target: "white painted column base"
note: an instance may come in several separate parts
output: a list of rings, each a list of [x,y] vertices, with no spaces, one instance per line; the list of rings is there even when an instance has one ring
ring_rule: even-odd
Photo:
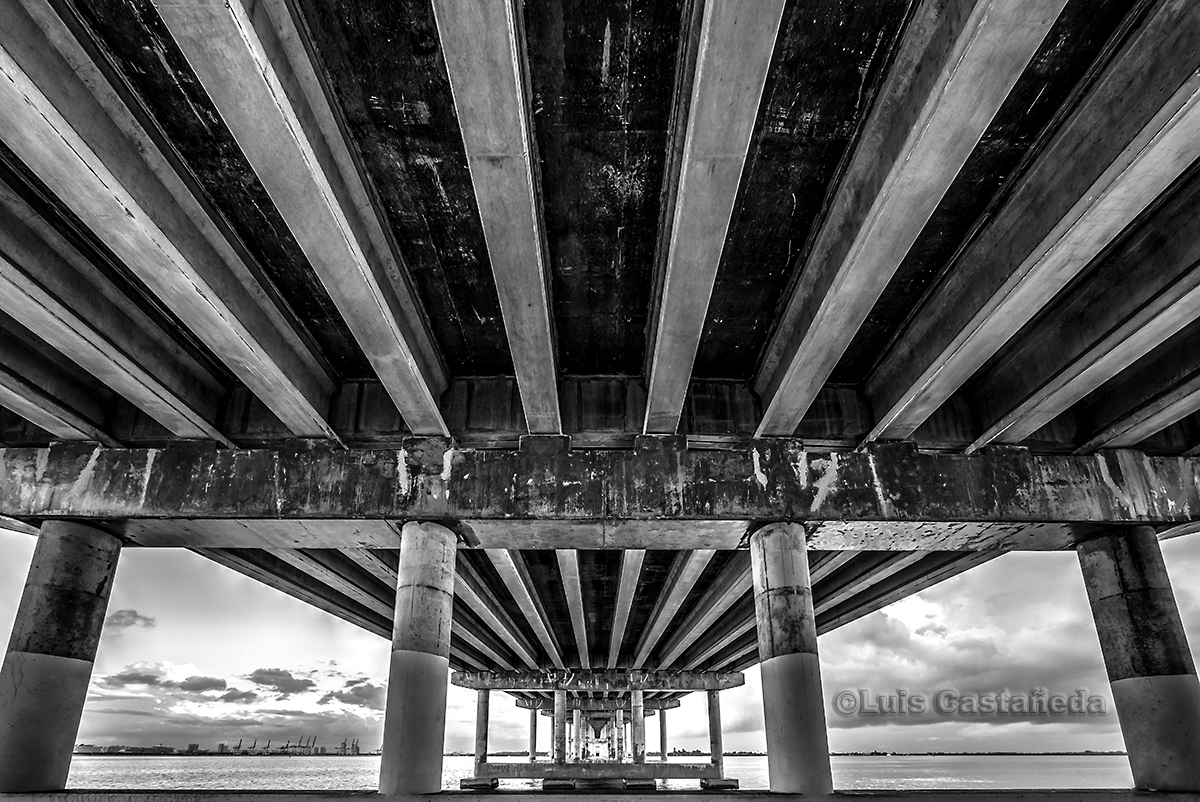
[[[449,663],[446,657],[422,652],[396,649],[392,651],[380,772],[379,790],[381,794],[416,794],[435,793],[441,790]]]
[[[814,654],[794,653],[769,658],[760,664],[768,761],[770,791],[779,793],[832,794],[832,779],[818,656]]]
[[[8,652],[0,669],[0,788],[7,792],[36,791],[57,791],[64,788],[93,666],[91,662],[68,657],[24,652]]]
[[[1111,686],[1132,771],[1139,789],[1162,791],[1200,791],[1200,682],[1194,674],[1126,678],[1112,682]]]

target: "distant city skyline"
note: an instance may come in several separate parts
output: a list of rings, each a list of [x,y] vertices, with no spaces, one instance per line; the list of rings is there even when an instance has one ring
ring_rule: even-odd
[[[1007,555],[820,638],[831,751],[1117,751],[1123,748],[1097,640],[1074,552]],[[335,746],[345,738],[359,738],[364,753],[377,749],[381,740],[389,642],[187,551],[128,549],[122,556],[77,743],[146,745],[316,738],[318,745]],[[841,716],[828,705],[839,690],[868,688],[878,695],[906,691],[929,693],[948,687],[967,693],[1050,691],[1067,695],[1080,688],[1104,696],[1110,714],[1091,718],[970,718]],[[765,746],[758,670],[751,668],[744,686],[721,694],[725,750],[761,751]],[[1193,654],[1200,635],[1200,539],[1184,537],[1162,545]],[[0,531],[0,634],[8,638],[35,541],[34,537]],[[668,714],[669,749],[707,749],[707,722],[703,695],[693,694]],[[526,750],[528,713],[498,693],[491,707],[490,750]],[[474,742],[475,692],[452,687],[449,693],[445,752],[469,752]],[[647,741],[657,746],[658,716],[647,722]],[[549,749],[549,720],[539,727],[539,749]]]

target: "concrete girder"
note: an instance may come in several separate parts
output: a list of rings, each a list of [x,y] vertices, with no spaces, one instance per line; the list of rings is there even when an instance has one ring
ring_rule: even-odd
[[[646,663],[652,651],[657,647],[664,632],[677,615],[714,555],[714,550],[698,549],[682,552],[677,556],[639,640],[633,664],[633,668],[642,668]]]
[[[557,364],[549,292],[548,261],[538,185],[538,159],[533,131],[521,5],[510,0],[490,0],[468,3],[434,0],[433,7],[466,154],[528,428],[531,433],[561,434],[562,426],[558,394]]]
[[[419,434],[449,436],[437,402],[448,384],[445,370],[404,272],[403,261],[375,207],[327,87],[311,58],[312,48],[286,0],[248,2],[156,0],[156,8],[301,247],[410,430]]]
[[[675,112],[676,137],[683,135],[679,160],[673,165],[675,185],[663,193],[671,195],[672,217],[664,220],[665,232],[659,244],[656,297],[650,318],[652,327],[647,350],[647,400],[643,432],[673,434],[677,431],[784,6],[783,0],[756,0],[752,5],[737,0],[707,0],[696,4],[700,31],[694,34],[694,65],[686,65],[689,48],[681,46],[685,65],[691,68],[692,82],[675,86],[691,100],[685,110]],[[684,98],[676,97],[677,110]]]
[[[796,268],[798,279],[766,352],[755,386],[765,405],[756,435],[792,435],[837,364],[1057,18],[1066,0],[958,1],[929,0],[918,5],[871,112],[857,136],[854,151],[804,264]]]
[[[607,663],[607,668],[616,668],[622,645],[625,639],[629,616],[640,577],[645,555],[645,549],[627,549],[621,551],[621,563],[620,576],[612,626],[610,630],[610,639]]]
[[[865,385],[879,419],[866,440],[907,438],[1001,349],[1194,162],[1200,149],[1200,8],[1186,0],[1154,2],[1070,113],[1008,193],[1008,200],[956,256],[944,276],[890,346]]]
[[[485,552],[495,568],[549,657],[551,664],[559,669],[565,668],[562,651],[557,641],[546,625],[548,619],[538,594],[532,583],[520,552],[500,549],[489,549]]]
[[[658,667],[662,668],[675,662],[696,639],[711,629],[718,619],[740,598],[750,592],[752,583],[749,552],[736,551],[712,582],[702,597],[686,615],[674,632],[662,646]]]
[[[278,307],[252,260],[219,214],[212,210],[165,138],[125,86],[112,84],[79,36],[86,35],[77,20],[62,18],[48,0],[4,0],[1,9],[6,24],[0,30],[1,103],[8,112],[0,118],[0,137],[106,246],[297,436],[338,439],[324,414],[334,387],[327,366],[313,352],[288,315]]]
[[[578,709],[589,713],[610,712],[618,709],[628,711],[631,706],[628,698],[620,699],[616,698],[586,699],[570,695],[567,700],[567,711]],[[679,699],[646,699],[643,704],[647,714],[657,710],[678,708],[681,703]],[[533,699],[517,698],[515,702],[517,707],[524,709],[549,710],[553,703],[543,699]]]
[[[992,442],[1017,444],[1123,372],[1200,317],[1200,223],[1194,211],[1200,201],[1200,176],[1191,176],[1091,270],[1091,278],[1058,301],[988,368],[973,380],[970,394],[986,429],[969,447],[969,452]],[[1105,446],[1131,446],[1149,434],[1143,426],[1129,437],[1110,437]],[[1127,398],[1099,399],[1110,404]]]
[[[557,549],[556,555],[570,616],[577,651],[578,667],[590,670],[591,666],[588,644],[588,638],[577,551],[569,549]]]
[[[470,563],[460,555],[456,565],[455,596],[463,601],[482,622],[494,632],[503,635],[505,641],[521,661],[530,669],[537,669],[539,664],[536,654],[514,622],[509,617],[489,586]]]
[[[159,326],[65,238],[43,219],[6,183],[0,183],[0,309],[177,436],[192,439],[211,439],[231,447],[232,443],[213,425],[223,387],[200,363],[174,342],[172,335]]]

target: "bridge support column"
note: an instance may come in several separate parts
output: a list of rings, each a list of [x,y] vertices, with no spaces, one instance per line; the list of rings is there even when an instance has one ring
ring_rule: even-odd
[[[537,758],[537,730],[538,708],[530,708],[529,744],[529,762],[536,762]]]
[[[381,761],[379,789],[381,794],[422,794],[441,790],[442,758],[445,724],[451,623],[456,554],[456,535],[445,527],[435,523],[408,522],[402,529],[393,639]]]
[[[720,712],[719,691],[709,689],[707,693],[709,734],[710,740],[710,758],[712,763],[717,769],[720,776],[724,777],[723,752],[723,737]]]
[[[553,729],[553,759],[556,764],[564,764],[566,760],[566,692],[558,689],[554,694]]]
[[[658,711],[659,717],[660,762],[667,762],[668,746],[668,742],[666,708],[664,707]]]
[[[625,756],[625,724],[623,710],[616,710],[614,714],[614,718],[616,729],[616,735],[617,761],[623,761]]]
[[[574,762],[582,761],[584,734],[583,729],[582,710],[578,709],[574,710],[572,727],[574,736],[573,745],[573,750]]]
[[[487,762],[488,734],[490,707],[490,690],[480,688],[477,692],[477,712],[475,746],[475,773],[477,777],[481,774],[482,766]]]
[[[51,521],[42,525],[0,674],[0,792],[60,791],[64,789],[122,542],[107,532],[73,522]]]
[[[1155,532],[1150,526],[1130,526],[1084,541],[1077,549],[1136,788],[1165,791],[1200,791],[1200,685]]]
[[[632,690],[631,695],[632,756],[634,764],[644,764],[646,751],[645,734],[644,692],[640,690]]]
[[[755,532],[750,539],[758,641],[760,655],[770,791],[783,793],[828,794],[833,790],[817,646],[817,640],[804,528],[797,523],[770,524]]]

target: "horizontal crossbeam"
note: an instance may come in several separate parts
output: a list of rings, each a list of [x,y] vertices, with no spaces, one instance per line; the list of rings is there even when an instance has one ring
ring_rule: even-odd
[[[738,687],[745,683],[742,673],[633,671],[549,671],[527,672],[457,672],[452,675],[452,683],[457,686],[472,689],[546,691],[562,690],[587,692],[644,690],[651,691],[685,691],[720,690]]]
[[[1107,451],[1092,455],[1035,455],[1021,448],[997,447],[973,455],[920,453],[907,444],[881,445],[850,453],[808,451],[795,439],[762,440],[735,451],[688,451],[678,437],[630,450],[461,450],[442,440],[411,440],[399,449],[342,449],[314,446],[236,450],[204,448],[114,448],[65,442],[42,448],[0,448],[0,514],[16,518],[342,520],[360,532],[374,521],[420,519],[457,521],[465,543],[486,548],[734,548],[746,534],[746,521],[793,520],[825,522],[813,529],[811,548],[939,549],[954,550],[1059,548],[1073,541],[1059,526],[1025,526],[1114,522],[1181,523],[1200,518],[1200,459],[1153,457],[1134,451]]]

